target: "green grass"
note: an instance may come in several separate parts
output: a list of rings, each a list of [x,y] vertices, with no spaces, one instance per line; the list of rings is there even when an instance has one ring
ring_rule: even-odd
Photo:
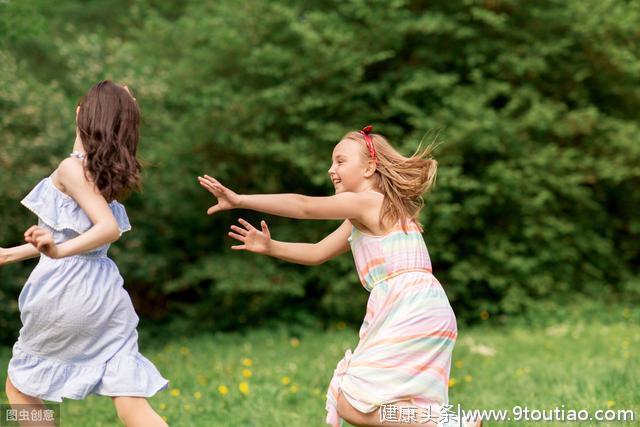
[[[336,363],[347,348],[355,346],[358,332],[347,327],[324,332],[307,330],[294,339],[285,331],[258,330],[242,334],[203,334],[192,338],[177,337],[161,347],[155,347],[148,339],[141,343],[143,353],[156,363],[163,375],[171,380],[170,388],[150,400],[155,409],[174,426],[323,426],[325,390]],[[558,408],[594,411],[598,409],[633,409],[637,420],[640,415],[640,391],[639,372],[640,326],[622,319],[612,323],[577,320],[552,326],[530,329],[523,325],[502,327],[482,326],[461,329],[455,351],[449,400],[468,409],[510,409],[518,405],[538,410]],[[65,401],[62,407],[62,426],[119,426],[110,399],[92,396],[84,401]],[[563,423],[490,422],[486,425],[563,425]],[[5,347],[0,350],[0,361],[6,366],[11,350]],[[572,423],[568,425],[638,425],[636,423]],[[243,381],[249,385],[248,395],[242,394],[238,388]],[[220,393],[220,385],[228,389],[226,396]],[[251,371],[250,378],[243,377],[243,370]],[[6,402],[3,392],[0,396]]]

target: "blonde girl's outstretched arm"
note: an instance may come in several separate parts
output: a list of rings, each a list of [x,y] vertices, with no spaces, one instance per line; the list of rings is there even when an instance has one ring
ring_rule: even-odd
[[[116,220],[106,201],[95,185],[86,178],[83,165],[79,159],[69,157],[61,162],[55,174],[55,179],[63,186],[66,193],[73,198],[88,216],[94,225],[84,233],[59,245],[55,243],[49,231],[37,226],[30,227],[25,233],[25,241],[32,244],[37,250],[52,258],[59,258],[71,256],[86,252],[115,241],[120,237],[120,231]]]
[[[345,220],[341,226],[318,243],[304,243],[284,242],[271,239],[270,231],[265,221],[261,221],[261,229],[259,230],[243,219],[239,219],[240,227],[232,224],[229,236],[241,242],[241,245],[231,246],[235,250],[244,250],[270,256],[294,263],[306,265],[319,265],[349,250],[348,238],[351,232],[351,224],[349,220]]]
[[[28,243],[22,245],[9,248],[0,248],[0,266],[3,265],[17,262],[37,257],[41,254],[32,244]]]
[[[248,209],[274,215],[298,219],[352,219],[361,220],[370,209],[376,209],[381,199],[372,192],[346,192],[326,197],[314,197],[297,194],[264,194],[242,195],[237,194],[212,177],[207,175],[198,178],[200,184],[209,191],[218,199],[218,203],[208,209],[207,213],[211,215],[217,212],[237,208]]]

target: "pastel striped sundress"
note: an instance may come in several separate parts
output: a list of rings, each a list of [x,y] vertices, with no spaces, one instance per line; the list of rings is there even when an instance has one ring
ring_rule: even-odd
[[[327,425],[340,426],[342,421],[337,412],[337,400],[340,391],[350,404],[361,412],[369,413],[385,405],[400,401],[411,401],[417,408],[436,407],[448,403],[448,385],[452,353],[457,335],[456,319],[443,288],[432,273],[431,261],[419,226],[412,222],[405,233],[399,224],[385,236],[370,236],[353,227],[349,240],[360,280],[370,294],[365,317],[359,332],[360,341],[354,351],[347,350],[334,372],[327,394]]]

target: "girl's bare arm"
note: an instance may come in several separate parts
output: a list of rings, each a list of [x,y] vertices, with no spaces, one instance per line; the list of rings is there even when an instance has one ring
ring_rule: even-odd
[[[93,183],[87,180],[82,163],[76,158],[66,158],[59,166],[55,174],[56,180],[64,187],[64,191],[75,200],[82,209],[89,217],[93,226],[84,233],[59,245],[54,242],[50,233],[45,229],[35,226],[28,229],[25,233],[25,241],[32,244],[41,252],[53,258],[59,258],[71,256],[86,252],[115,241],[120,237],[120,231],[116,220],[107,202]]]
[[[294,263],[306,265],[319,265],[341,254],[346,252],[350,249],[348,239],[351,232],[351,224],[349,220],[345,220],[342,225],[318,243],[305,243],[285,242],[272,240],[266,223],[262,221],[260,231],[244,220],[238,219],[242,227],[232,226],[229,235],[244,244],[231,247],[236,250],[242,250],[267,255]]]
[[[41,254],[32,244],[27,243],[22,245],[9,248],[0,248],[0,265],[3,265],[18,262],[29,259],[37,257]]]
[[[204,177],[199,177],[200,184],[214,195],[218,200],[217,204],[208,209],[207,213],[210,215],[217,212],[237,208],[242,208],[295,219],[353,219],[364,222],[363,220],[371,210],[379,210],[380,198],[373,192],[348,192],[326,197],[314,197],[297,194],[267,194],[239,195],[221,184],[214,178],[205,175]]]

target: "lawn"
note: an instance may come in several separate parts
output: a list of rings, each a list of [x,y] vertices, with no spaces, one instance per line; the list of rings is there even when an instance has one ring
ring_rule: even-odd
[[[323,426],[325,390],[336,363],[347,348],[353,347],[357,341],[357,330],[339,324],[329,331],[306,330],[293,337],[285,330],[258,330],[245,333],[211,334],[202,333],[193,337],[176,337],[159,346],[147,337],[140,342],[143,353],[156,363],[162,373],[171,380],[170,388],[150,400],[155,409],[173,426]],[[450,402],[466,409],[509,410],[509,416],[515,417],[514,406],[528,407],[530,417],[542,416],[536,411],[565,410],[565,418],[570,410],[587,410],[591,416],[599,409],[608,410],[630,409],[635,412],[636,422],[576,422],[569,425],[638,425],[640,413],[640,362],[638,356],[640,345],[640,326],[621,315],[620,320],[611,322],[576,320],[531,328],[523,324],[500,327],[485,325],[461,329],[454,354],[450,386]],[[83,401],[65,401],[62,407],[62,425],[66,427],[118,426],[118,421],[109,398],[93,397]],[[485,425],[567,425],[560,422],[489,422]],[[0,350],[0,359],[5,368],[11,351],[5,347]],[[2,383],[7,372],[3,367]]]

